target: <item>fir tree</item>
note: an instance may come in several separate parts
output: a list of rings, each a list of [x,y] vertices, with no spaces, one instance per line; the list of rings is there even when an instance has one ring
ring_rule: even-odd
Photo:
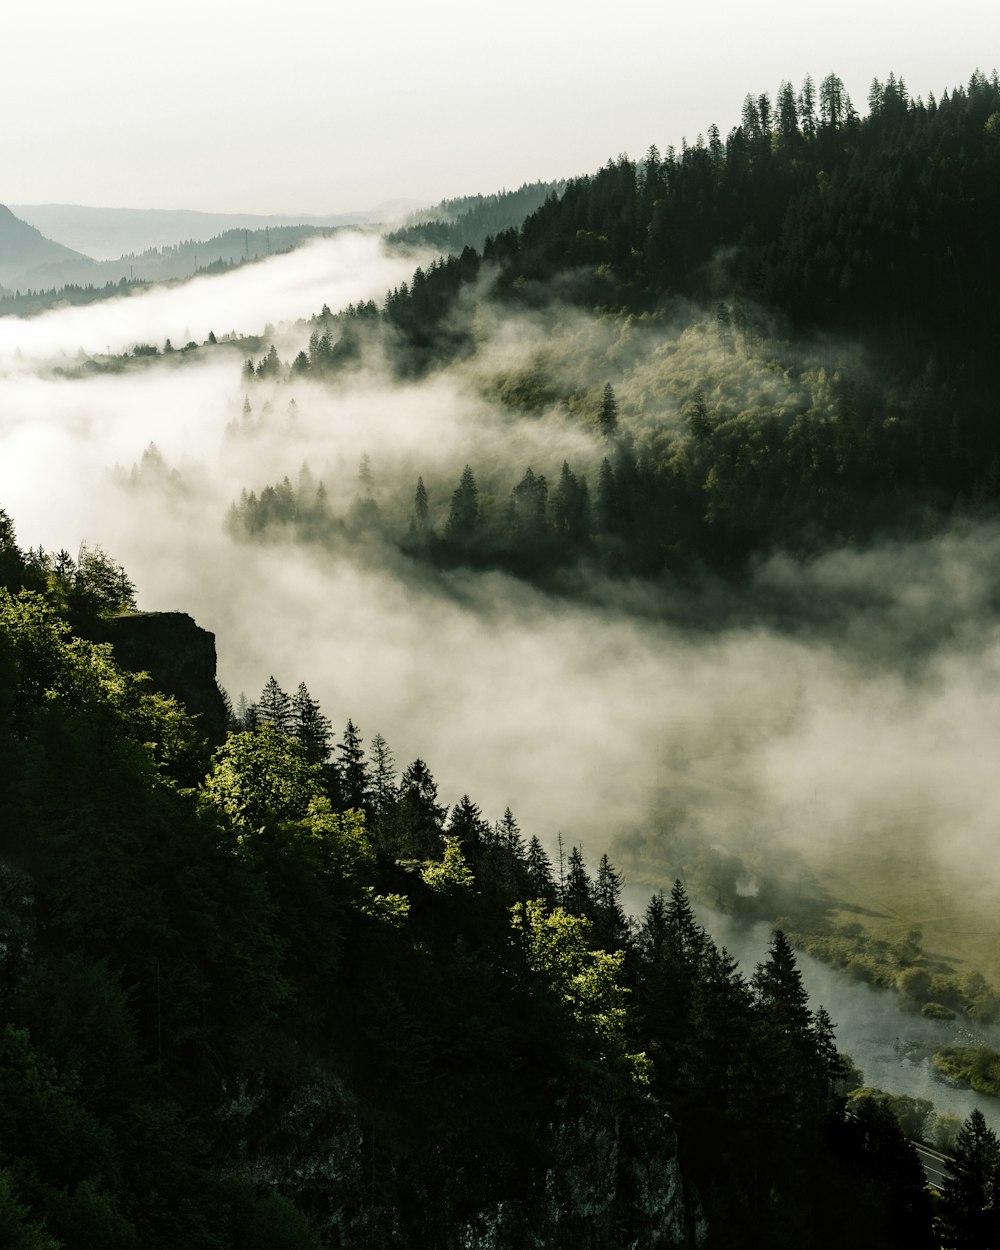
[[[947,1238],[946,1244],[954,1250],[994,1250],[1000,1243],[1000,1141],[987,1124],[982,1112],[977,1108],[970,1115],[958,1133],[947,1167],[947,1172],[942,1189],[943,1223]]]
[[[400,855],[405,858],[439,859],[443,850],[443,827],[447,809],[437,803],[437,785],[426,763],[418,758],[407,767],[402,776],[399,801],[396,808],[396,844]]]
[[[369,796],[369,776],[363,748],[363,740],[353,721],[349,718],[341,741],[337,746],[337,766],[342,789],[341,796],[342,805],[349,809],[362,809],[366,806]]]
[[[291,704],[292,720],[292,736],[303,746],[310,762],[323,764],[329,759],[331,752],[331,721],[322,713],[318,701],[312,699],[304,682],[301,682]]]
[[[557,893],[553,875],[553,869],[551,861],[538,837],[533,835],[529,841],[525,857],[525,869],[529,893],[532,898],[542,899],[550,906],[554,905]]]
[[[589,917],[593,914],[594,895],[592,882],[587,872],[581,849],[574,845],[571,849],[568,857],[566,878],[562,904],[565,910],[575,915]]]
[[[478,530],[480,519],[480,509],[477,484],[470,466],[466,465],[459,484],[453,493],[444,536],[449,542],[460,545],[467,544],[473,540]]]
[[[598,427],[605,438],[609,440],[614,438],[618,430],[618,405],[614,390],[610,382],[605,385],[598,414]]]
[[[594,887],[595,917],[595,935],[602,946],[610,950],[621,949],[629,940],[629,923],[620,902],[625,877],[612,866],[607,854],[603,854],[599,863]]]
[[[264,687],[257,702],[257,713],[260,723],[272,725],[276,731],[288,736],[292,736],[294,719],[291,699],[272,675]]]

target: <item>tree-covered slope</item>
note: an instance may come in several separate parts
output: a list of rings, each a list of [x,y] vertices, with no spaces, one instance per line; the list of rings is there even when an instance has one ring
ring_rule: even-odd
[[[0,923],[4,934],[0,972],[0,1212],[12,1244],[28,1247],[296,1247],[371,1244],[406,1247],[652,1247],[774,1245],[929,1245],[919,1177],[888,1120],[876,1145],[865,1116],[846,1121],[835,1083],[843,1076],[828,1018],[808,1005],[789,946],[780,935],[749,982],[695,921],[679,884],[630,927],[620,908],[621,879],[606,858],[591,876],[577,847],[555,873],[537,838],[526,842],[509,810],[494,826],[466,796],[448,813],[422,760],[398,775],[384,739],[365,757],[352,723],[333,754],[328,724],[303,685],[291,700],[272,679],[211,757],[194,720],[114,662],[107,647],[75,637],[62,613],[70,571],[42,552],[21,553],[5,517],[0,597]]]
[[[422,464],[390,500],[381,492],[382,530],[412,554],[442,564],[498,565],[565,590],[582,585],[567,569],[648,577],[695,580],[706,570],[738,578],[775,550],[811,555],[827,546],[926,532],[961,516],[994,509],[1000,487],[1000,445],[991,377],[1000,341],[994,295],[1000,272],[994,223],[1000,210],[1000,84],[979,73],[940,100],[912,100],[900,80],[873,84],[867,116],[858,116],[836,77],[747,99],[741,120],[724,141],[712,126],[705,141],[636,162],[622,157],[549,197],[521,225],[423,268],[384,301],[317,318],[308,349],[286,366],[273,353],[250,368],[247,382],[311,379],[332,383],[380,350],[406,379],[452,368],[491,402],[530,420],[553,415],[595,436],[599,450],[580,460],[580,447],[490,475],[470,457],[471,479],[444,479]],[[339,519],[315,515],[311,502],[268,497],[285,522],[301,513],[310,536],[335,534]],[[259,493],[237,505],[234,523],[250,534],[267,531]],[[476,507],[461,507],[476,485]]]

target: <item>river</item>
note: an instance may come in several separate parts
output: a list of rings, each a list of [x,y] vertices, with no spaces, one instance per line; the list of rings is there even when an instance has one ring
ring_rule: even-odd
[[[978,1106],[993,1129],[1000,1132],[1000,1099],[949,1085],[934,1074],[928,1050],[945,1044],[987,1044],[1000,1050],[1000,1029],[960,1018],[950,1021],[929,1019],[900,1009],[897,995],[854,980],[805,953],[797,951],[797,960],[813,1009],[824,1006],[835,1023],[838,1047],[864,1072],[864,1084],[897,1094],[929,1099],[938,1113],[950,1112],[964,1119]],[[738,960],[745,975],[750,976],[758,963],[765,959],[773,930],[763,923],[743,926],[727,916],[698,908],[698,916],[719,947],[725,945]]]

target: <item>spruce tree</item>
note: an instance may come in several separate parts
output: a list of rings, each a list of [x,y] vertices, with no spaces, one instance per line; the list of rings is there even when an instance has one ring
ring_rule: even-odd
[[[331,722],[321,711],[319,703],[311,697],[304,682],[301,682],[291,704],[292,718],[292,735],[304,748],[311,763],[324,763],[329,759],[331,752]]]
[[[471,467],[466,465],[459,484],[453,493],[444,536],[449,542],[460,545],[468,544],[475,538],[480,522],[480,507],[478,497],[478,488]]]
[[[381,733],[376,733],[371,742],[369,750],[368,779],[369,801],[369,827],[376,846],[384,852],[389,851],[393,836],[396,806],[399,794],[395,761],[391,749]]]
[[[430,531],[429,508],[428,496],[422,476],[419,476],[414,496],[413,511],[413,528],[416,534],[423,537]]]
[[[292,736],[294,719],[291,699],[272,675],[264,687],[257,703],[257,715],[260,723],[272,725],[276,731],[287,736]]]
[[[994,1250],[1000,1243],[1000,1141],[987,1124],[982,1112],[977,1108],[970,1114],[957,1135],[942,1189],[943,1223],[947,1238],[946,1244],[954,1250]]]
[[[618,405],[614,390],[609,381],[605,386],[602,396],[601,404],[598,413],[598,427],[605,438],[611,441],[617,433],[618,427]]]
[[[573,846],[568,857],[567,870],[562,904],[565,910],[575,915],[591,917],[594,909],[593,885],[586,868],[581,849],[577,846]]]
[[[369,795],[368,786],[369,782],[367,765],[363,748],[363,739],[350,718],[345,728],[341,741],[337,746],[337,766],[341,787],[341,803],[345,809],[362,809],[366,806]]]
[[[629,938],[629,923],[620,902],[625,877],[613,867],[607,855],[603,854],[599,863],[594,889],[596,913],[595,918],[595,935],[602,946],[611,951],[625,946]]]
[[[399,800],[396,807],[396,844],[398,852],[404,858],[439,859],[444,848],[443,831],[447,809],[437,803],[437,785],[426,763],[418,758],[407,767],[402,776]]]
[[[556,899],[556,889],[551,861],[538,837],[533,835],[529,842],[525,858],[525,868],[529,893],[532,898],[543,899],[549,906],[553,905]]]

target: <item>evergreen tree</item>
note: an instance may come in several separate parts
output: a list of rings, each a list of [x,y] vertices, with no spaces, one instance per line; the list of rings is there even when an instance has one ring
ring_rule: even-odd
[[[289,736],[293,736],[294,717],[291,699],[276,681],[272,674],[264,687],[257,702],[257,716],[260,723],[272,725],[277,732]]]
[[[618,429],[618,404],[612,384],[608,382],[605,386],[598,414],[598,427],[606,439],[610,440],[614,438]]]
[[[426,763],[418,758],[407,767],[402,776],[399,801],[396,810],[396,846],[401,857],[419,859],[440,859],[444,845],[444,822],[447,809],[437,803],[437,785]]]
[[[505,810],[501,819],[498,823],[496,832],[499,843],[515,858],[523,858],[524,852],[524,846],[520,828],[509,806]]]
[[[413,511],[413,527],[417,535],[424,536],[428,534],[430,530],[428,495],[421,475],[418,479],[414,496]]]
[[[593,884],[587,872],[581,849],[574,845],[571,849],[568,857],[566,879],[563,894],[562,905],[566,911],[578,916],[592,917],[594,906],[594,897]]]
[[[480,522],[480,509],[478,497],[478,488],[471,467],[466,464],[459,485],[453,493],[445,533],[446,541],[461,546],[470,544],[477,534]]]
[[[571,550],[586,543],[590,530],[588,489],[585,478],[577,478],[570,469],[568,462],[564,461],[561,469],[559,481],[553,493],[551,509],[552,526],[555,533]]]
[[[449,836],[457,839],[462,850],[475,869],[480,864],[484,847],[487,841],[488,826],[478,805],[472,801],[468,794],[464,794],[452,810],[447,827]]]
[[[530,898],[543,899],[550,907],[555,904],[557,894],[551,861],[538,837],[534,835],[530,839],[525,857],[525,870]]]
[[[543,538],[546,531],[548,486],[544,476],[536,476],[529,466],[521,480],[512,490],[507,509],[507,528],[514,540],[522,544],[530,544]]]
[[[383,851],[387,851],[393,835],[395,813],[398,796],[395,760],[386,740],[380,733],[376,733],[371,742],[369,750],[369,827],[376,846]]]
[[[602,854],[599,864],[594,886],[595,922],[595,936],[604,949],[613,950],[624,948],[629,939],[629,923],[620,902],[621,894],[624,883],[624,876],[614,868],[606,854]]]
[[[782,931],[776,930],[765,962],[757,966],[752,981],[760,1029],[763,1062],[773,1070],[786,1073],[788,1089],[784,1094],[773,1088],[771,1101],[772,1123],[779,1134],[791,1127],[817,1128],[829,1111],[831,1095],[831,1040],[828,1016],[818,1031],[808,1004],[808,996],[790,944]]]
[[[331,721],[322,713],[318,701],[312,699],[304,682],[301,682],[291,704],[292,723],[291,728],[292,735],[304,748],[310,762],[323,764],[329,759],[331,752]]]
[[[956,1137],[942,1190],[942,1222],[946,1236],[946,1244],[954,1250],[994,1250],[1000,1243],[1000,1141],[987,1124],[982,1112],[977,1108],[969,1116]]]
[[[363,740],[353,721],[349,718],[341,741],[337,746],[337,766],[341,787],[340,801],[345,809],[362,809],[366,807],[369,797],[369,775],[363,747]]]
[[[659,890],[649,900],[637,937],[637,950],[645,967],[652,967],[659,962],[663,955],[666,946],[668,930],[667,910],[663,891]]]

